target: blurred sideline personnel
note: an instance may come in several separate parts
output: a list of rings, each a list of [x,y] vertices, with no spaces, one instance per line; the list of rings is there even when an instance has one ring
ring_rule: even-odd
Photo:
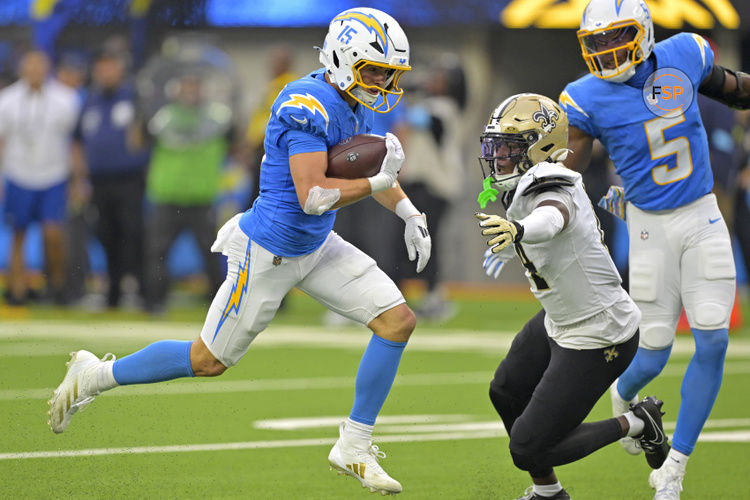
[[[559,163],[567,154],[567,119],[564,112],[552,99],[536,94],[517,94],[503,101],[494,111],[481,137],[482,153],[480,160],[486,183],[501,193],[506,218],[477,212],[483,235],[490,236],[484,264],[487,274],[496,277],[504,264],[518,254],[533,292],[544,308],[521,329],[490,383],[490,397],[510,437],[509,447],[515,466],[530,473],[534,484],[521,499],[569,499],[552,467],[574,462],[627,435],[642,441],[650,467],[657,468],[665,461],[669,448],[662,427],[661,402],[650,396],[609,420],[582,423],[596,403],[628,365],[637,351],[640,311],[622,287],[620,276],[602,241],[602,234],[579,175]]]
[[[77,204],[84,205],[90,200],[94,213],[93,220],[95,232],[106,253],[108,281],[107,307],[118,307],[121,296],[121,279],[128,273],[141,280],[143,253],[142,249],[144,174],[148,159],[148,149],[136,147],[132,139],[138,126],[136,116],[137,98],[133,85],[126,80],[129,62],[128,54],[113,49],[104,49],[97,55],[93,70],[93,87],[84,102],[74,135],[74,172],[72,193],[76,196]]]
[[[659,68],[680,69],[699,92],[728,105],[744,109],[750,106],[750,76],[716,65],[709,44],[700,36],[683,32],[654,45],[653,22],[646,4],[639,0],[592,0],[585,9],[578,34],[584,58],[591,73],[567,85],[559,98],[570,119],[569,144],[573,152],[564,163],[579,172],[587,166],[593,138],[599,139],[606,148],[624,185],[630,246],[629,258],[630,293],[643,314],[639,349],[632,363],[611,391],[615,414],[637,399],[637,392],[659,374],[668,361],[675,335],[675,330],[683,305],[693,333],[696,350],[682,381],[681,404],[669,458],[660,470],[651,472],[649,483],[656,491],[655,499],[679,499],[686,463],[713,405],[721,385],[731,309],[735,298],[735,270],[729,234],[711,189],[713,183],[706,135],[695,99],[669,116],[655,116],[641,97],[651,75]],[[631,440],[622,443],[631,454],[640,452]]]
[[[445,53],[437,61],[433,61],[423,85],[423,99],[410,101],[407,113],[409,117],[409,134],[405,149],[407,156],[400,182],[407,193],[430,217],[431,235],[435,242],[432,258],[422,276],[427,285],[427,296],[415,310],[417,317],[435,321],[446,321],[455,314],[456,306],[448,301],[446,292],[441,283],[440,237],[446,226],[445,219],[452,206],[461,195],[463,184],[463,170],[461,148],[463,140],[462,115],[467,97],[464,73],[455,55]],[[407,267],[406,254],[400,250],[398,265],[396,269],[396,282],[415,277],[411,267]]]
[[[272,48],[269,52],[267,59],[270,71],[271,79],[267,84],[265,93],[261,96],[261,103],[252,114],[245,138],[246,153],[245,161],[250,171],[253,182],[251,197],[247,206],[251,206],[254,201],[258,197],[260,189],[260,171],[263,155],[265,154],[264,145],[265,134],[272,106],[282,89],[289,83],[300,77],[291,71],[292,61],[292,51],[290,47],[285,45],[280,45]]]
[[[90,269],[87,246],[89,233],[85,217],[85,212],[88,194],[88,185],[81,194],[75,187],[75,155],[72,159],[73,174],[68,192],[67,214],[67,221],[64,230],[66,234],[66,283],[67,299],[69,303],[79,302],[86,292],[86,277]],[[75,91],[81,105],[85,102],[88,93],[87,84],[89,69],[88,59],[81,53],[77,51],[68,51],[61,55],[56,68],[56,76],[57,80]]]
[[[204,94],[204,87],[200,75],[187,72],[176,77],[167,84],[172,90],[169,101],[157,111],[147,124],[147,133],[154,142],[146,179],[146,195],[152,206],[146,219],[145,268],[146,310],[159,315],[165,311],[170,284],[167,269],[167,258],[169,250],[182,231],[189,230],[196,240],[209,281],[209,297],[217,292],[222,282],[222,271],[220,259],[210,251],[216,230],[217,220],[213,204],[218,192],[221,172],[233,136],[232,111],[225,103],[211,101]]]
[[[371,444],[373,425],[391,387],[403,351],[415,325],[415,318],[395,284],[378,268],[373,260],[332,232],[336,209],[371,195],[404,219],[407,244],[414,246],[419,270],[423,269],[429,259],[431,243],[423,215],[412,204],[395,181],[404,159],[398,139],[387,135],[387,154],[376,176],[351,180],[327,178],[328,149],[348,136],[370,132],[374,106],[379,96],[385,100],[377,111],[388,112],[404,92],[397,86],[403,73],[409,70],[409,43],[399,24],[389,15],[371,8],[356,8],[342,12],[332,20],[319,57],[324,67],[286,86],[273,105],[265,140],[266,156],[262,166],[260,196],[249,211],[237,215],[221,228],[212,249],[228,255],[228,275],[210,308],[200,336],[195,342],[160,341],[118,361],[99,359],[85,350],[74,353],[65,378],[50,400],[50,424],[55,433],[64,431],[74,413],[101,392],[119,385],[155,382],[181,377],[218,375],[240,360],[257,334],[267,327],[285,294],[295,286],[335,311],[370,327],[374,333],[361,361],[356,380],[354,405],[349,418],[340,427],[340,437],[329,454],[330,466],[359,480],[367,488],[384,493],[398,493],[403,488],[379,466],[377,458],[385,455]]]
[[[0,91],[0,139],[2,143],[2,169],[5,180],[4,191],[5,204],[4,211],[5,220],[13,228],[6,300],[9,305],[21,305],[27,301],[28,286],[23,253],[23,247],[27,229],[32,222],[41,222],[44,242],[45,264],[47,271],[47,285],[55,303],[65,303],[65,237],[63,229],[65,221],[67,180],[70,174],[70,142],[79,107],[79,101],[75,91],[63,84],[48,78],[50,62],[42,51],[29,51],[23,57],[20,64],[20,80]]]

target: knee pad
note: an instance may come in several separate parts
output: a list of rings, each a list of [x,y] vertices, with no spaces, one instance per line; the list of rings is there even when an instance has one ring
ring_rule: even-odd
[[[511,450],[511,456],[516,467],[521,470],[528,471],[534,467],[532,459],[523,455],[516,453]]]
[[[489,397],[493,405],[499,414],[502,416],[503,411],[502,410],[507,403],[509,398],[507,396],[504,392],[502,385],[496,382],[497,377],[490,382],[489,393]]]
[[[674,341],[675,335],[675,327],[665,322],[647,324],[646,321],[642,321],[641,325],[639,341],[639,348],[643,348],[649,350],[662,350],[671,347]]]
[[[730,320],[732,307],[734,303],[734,296],[730,296],[727,292],[723,298],[718,293],[711,297],[700,297],[699,302],[690,308],[688,316],[692,328],[709,331],[728,327]]]
[[[682,274],[684,280],[691,279],[692,285],[685,290],[683,301],[687,316],[692,328],[703,330],[716,330],[728,327],[732,309],[735,299],[736,288],[735,267],[732,255],[731,243],[728,239],[716,238],[702,243],[696,251],[692,253],[686,263],[693,272],[686,271]]]
[[[524,406],[505,383],[505,375],[501,368],[496,374],[494,379],[490,382],[489,397],[499,415],[504,418],[513,414],[515,419],[522,411]]]
[[[530,443],[520,444],[512,435],[509,445],[511,456],[515,466],[521,470],[528,471],[539,468],[538,464],[541,457],[541,450],[534,450]]]

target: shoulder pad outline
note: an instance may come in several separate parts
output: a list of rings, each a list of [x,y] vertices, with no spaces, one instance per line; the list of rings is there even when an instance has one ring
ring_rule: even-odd
[[[553,177],[547,177],[535,178],[523,192],[523,196],[545,191],[557,187],[571,187],[575,185],[573,180],[563,177],[551,176]]]

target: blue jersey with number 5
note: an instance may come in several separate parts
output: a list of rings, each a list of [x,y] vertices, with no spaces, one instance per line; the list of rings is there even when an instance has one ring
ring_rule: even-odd
[[[702,37],[688,33],[681,33],[656,44],[652,56],[638,67],[635,75],[623,84],[600,79],[590,74],[568,84],[560,96],[559,102],[567,113],[571,125],[600,140],[607,150],[624,185],[627,200],[644,210],[665,210],[685,205],[709,193],[713,185],[706,133],[702,123],[697,103],[697,89],[713,68],[713,52]],[[658,116],[648,109],[642,98],[643,85],[650,74],[662,68],[675,68],[683,72],[691,80],[693,91],[692,102],[680,113],[667,116]]]

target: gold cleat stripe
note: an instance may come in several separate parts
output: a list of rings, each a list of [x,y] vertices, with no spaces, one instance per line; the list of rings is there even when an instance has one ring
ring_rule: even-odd
[[[77,400],[79,391],[78,392],[79,386],[79,381],[77,377],[76,379],[73,390],[73,399],[74,401]]]

